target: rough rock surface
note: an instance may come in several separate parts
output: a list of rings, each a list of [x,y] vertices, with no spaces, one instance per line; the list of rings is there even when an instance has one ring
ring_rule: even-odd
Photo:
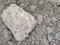
[[[7,9],[3,11],[2,16],[1,14],[2,18],[2,19],[5,24],[10,30],[16,39],[17,41],[21,41],[25,38],[29,36],[28,35],[32,30],[35,26],[36,25],[36,21],[32,15],[25,11],[20,7],[15,4],[11,4],[8,8],[7,6]]]
[[[0,0],[0,36],[1,34],[0,39],[0,45],[60,45],[60,3],[56,2],[59,0]],[[16,4],[21,7],[26,11],[30,13],[31,15],[32,13],[32,16],[36,19],[37,23],[34,29],[32,29],[34,30],[30,32],[27,38],[25,38],[22,42],[18,41],[16,41],[16,40],[9,29],[6,27],[6,24],[5,26],[1,18],[1,15],[3,11],[4,10],[10,5],[13,3]],[[42,18],[40,16],[41,14]],[[11,37],[12,35],[12,39]]]

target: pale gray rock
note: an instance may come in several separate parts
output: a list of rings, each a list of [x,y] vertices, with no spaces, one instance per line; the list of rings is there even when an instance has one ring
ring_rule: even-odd
[[[58,32],[57,34],[56,32],[55,38],[58,40],[60,40],[60,32]]]
[[[54,21],[54,22],[58,20],[54,17],[52,17],[52,21]]]
[[[30,11],[34,12],[36,10],[37,6],[33,5],[31,5],[30,10]]]
[[[48,35],[48,40],[51,41],[52,41],[52,36],[50,35]]]
[[[36,25],[36,21],[33,16],[24,10],[20,7],[15,4],[11,4],[8,8],[7,6],[7,9],[3,11],[2,16],[1,14],[2,18],[2,19],[6,26],[9,28],[13,35],[16,39],[17,41],[21,41],[25,38],[29,36],[28,35],[32,30],[35,26]]]
[[[41,24],[43,20],[43,16],[41,15],[37,15],[37,23],[40,24]]]
[[[25,4],[24,6],[24,3],[21,3],[21,7],[24,8]]]
[[[5,29],[3,32],[3,34],[6,40],[9,41],[11,38],[12,40],[12,37],[11,32]]]
[[[53,29],[50,27],[46,27],[46,29],[49,35],[51,32],[53,32]]]

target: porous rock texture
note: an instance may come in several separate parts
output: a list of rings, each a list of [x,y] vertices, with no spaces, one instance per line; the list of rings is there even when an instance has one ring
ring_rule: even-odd
[[[28,35],[32,30],[35,26],[36,25],[36,21],[33,16],[24,10],[20,7],[15,4],[11,4],[8,8],[7,6],[7,9],[4,10],[1,16],[2,16],[2,19],[4,23],[9,29],[12,33],[14,37],[15,37],[17,41],[21,41],[25,38],[29,36]]]

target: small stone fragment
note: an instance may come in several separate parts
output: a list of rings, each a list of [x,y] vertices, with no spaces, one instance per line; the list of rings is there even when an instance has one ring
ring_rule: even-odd
[[[12,37],[11,32],[5,29],[3,32],[3,34],[6,40],[9,41],[11,38],[12,40]]]
[[[37,23],[40,24],[41,24],[43,20],[43,16],[41,15],[37,15]]]
[[[51,32],[53,32],[52,28],[50,27],[46,27],[46,29],[49,35]]]
[[[52,41],[52,36],[48,35],[48,40],[51,41]]]
[[[55,38],[58,40],[60,40],[60,32],[58,32],[57,34],[56,32]]]
[[[6,26],[9,28],[13,35],[16,39],[17,41],[21,41],[25,38],[29,36],[28,35],[32,30],[36,24],[36,21],[33,16],[24,10],[20,7],[15,4],[11,4],[8,8],[7,6],[7,9],[3,11],[2,16],[1,14],[2,18],[2,19]]]
[[[21,7],[24,8],[25,4],[24,6],[24,3],[21,3]]]
[[[52,17],[52,19],[54,22],[58,20],[54,17]]]
[[[34,12],[36,10],[37,6],[33,5],[30,7],[30,11]]]

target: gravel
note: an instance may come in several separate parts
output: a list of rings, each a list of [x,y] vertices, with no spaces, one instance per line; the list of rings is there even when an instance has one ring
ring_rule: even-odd
[[[0,45],[60,45],[60,1],[58,0],[0,0],[0,36],[1,34],[0,39]],[[1,15],[4,9],[5,9],[11,4],[14,3],[23,8],[23,9],[31,14],[32,14],[32,16],[36,19],[37,23],[35,27],[32,32],[30,32],[27,38],[26,38],[22,41],[21,42],[17,41],[16,41],[11,32],[5,25],[3,21],[1,19]],[[6,33],[2,33],[5,32],[6,31]],[[12,39],[11,37],[12,35]]]

